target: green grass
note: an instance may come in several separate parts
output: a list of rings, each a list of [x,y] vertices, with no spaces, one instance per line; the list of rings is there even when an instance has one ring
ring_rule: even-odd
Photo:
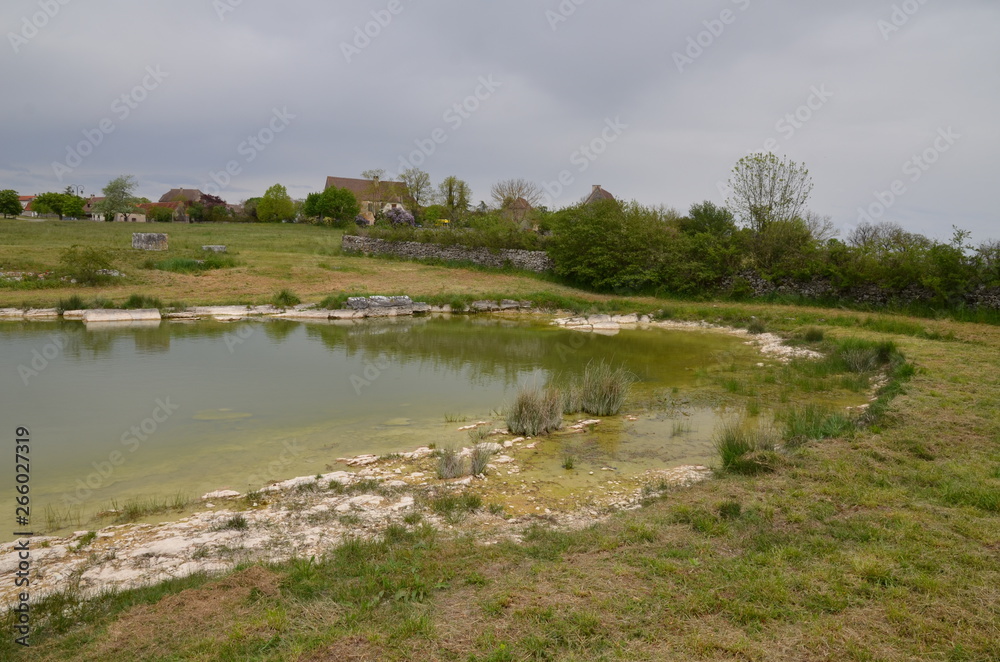
[[[777,415],[778,419],[783,425],[783,438],[786,447],[794,447],[810,441],[839,436],[851,430],[853,426],[852,421],[844,414],[816,404],[808,404],[801,407],[794,407],[784,411],[779,411]]]
[[[282,308],[286,308],[293,307],[301,303],[301,299],[298,296],[288,289],[281,289],[272,297],[271,302],[275,307]]]
[[[487,467],[492,457],[493,453],[489,450],[480,445],[477,445],[472,448],[469,460],[470,470],[470,474],[474,476],[485,475]]]
[[[612,367],[610,362],[602,360],[596,363],[591,362],[587,365],[582,379],[580,401],[582,411],[592,415],[601,416],[608,416],[618,414],[628,398],[629,391],[636,378],[622,366],[617,368]]]
[[[164,307],[160,299],[148,295],[132,294],[126,299],[122,305],[123,309],[160,309]]]
[[[151,259],[144,262],[143,266],[149,269],[185,274],[195,274],[212,270],[234,268],[240,264],[237,259],[229,255],[223,254],[210,253],[201,258],[174,257],[159,261]]]
[[[775,450],[777,437],[771,430],[759,426],[753,427],[743,420],[735,419],[720,423],[714,434],[714,443],[720,459],[722,472],[745,475],[753,475],[773,471],[781,461]]]
[[[559,390],[554,387],[540,388],[536,386],[524,384],[516,392],[513,401],[504,409],[504,418],[509,431],[515,435],[534,436],[546,434],[562,428],[563,399]]]

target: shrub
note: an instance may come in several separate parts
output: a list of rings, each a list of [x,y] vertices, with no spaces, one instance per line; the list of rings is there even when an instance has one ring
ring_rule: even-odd
[[[99,285],[111,281],[112,277],[110,273],[113,269],[111,255],[108,251],[90,247],[81,247],[75,245],[63,252],[60,258],[61,271],[81,285]]]
[[[415,220],[413,215],[409,212],[401,207],[395,207],[388,210],[385,215],[392,226],[415,226]]]
[[[87,305],[79,295],[73,295],[67,299],[61,299],[57,305],[57,310],[60,312],[64,312],[68,310],[82,310],[87,308]]]
[[[552,387],[541,389],[534,386],[523,385],[519,388],[511,405],[507,407],[504,413],[504,417],[510,432],[517,435],[536,436],[556,430],[562,427],[563,398],[559,390]]]
[[[598,364],[589,363],[586,368],[581,388],[581,409],[590,415],[605,416],[617,414],[623,406],[635,377],[623,367],[612,368],[610,364],[602,360]]]
[[[281,308],[286,308],[295,306],[301,303],[301,299],[291,291],[289,289],[285,288],[276,293],[272,299],[271,303],[276,307]]]
[[[163,304],[158,298],[150,296],[137,294],[131,294],[122,305],[123,309],[158,309],[163,308]]]
[[[819,342],[823,341],[825,337],[825,333],[823,329],[815,327],[810,327],[805,330],[803,334],[803,339],[807,342]]]
[[[231,256],[219,254],[211,254],[202,259],[176,257],[158,262],[147,261],[147,267],[153,269],[178,273],[197,273],[210,270],[230,268],[238,265],[237,260]]]

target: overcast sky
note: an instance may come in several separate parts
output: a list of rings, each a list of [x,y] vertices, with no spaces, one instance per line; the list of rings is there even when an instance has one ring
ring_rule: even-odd
[[[297,198],[321,189],[327,176],[357,177],[364,169],[421,165],[435,182],[454,174],[471,184],[475,201],[488,200],[491,183],[520,176],[547,187],[551,207],[573,204],[599,183],[618,197],[686,211],[693,202],[726,200],[722,187],[738,158],[764,149],[806,164],[815,183],[809,207],[847,230],[865,213],[939,239],[950,238],[952,224],[973,231],[974,240],[1000,237],[996,198],[1000,131],[1000,3],[995,0],[816,1],[710,0],[612,2],[595,0],[366,0],[355,2],[232,0],[5,0],[0,68],[3,94],[0,187],[30,194],[78,185],[91,195],[118,174],[136,175],[140,194],[155,200],[172,187],[197,187],[235,203],[280,182]]]

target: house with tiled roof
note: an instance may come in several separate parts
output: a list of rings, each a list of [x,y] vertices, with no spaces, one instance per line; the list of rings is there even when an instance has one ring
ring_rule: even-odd
[[[379,181],[377,191],[372,181],[363,179],[336,177],[327,177],[325,190],[334,187],[346,189],[355,195],[361,208],[362,214],[374,214],[380,211],[384,213],[390,209],[400,207],[405,209],[409,201],[408,189],[404,183],[393,181]]]
[[[84,212],[87,218],[97,221],[104,221],[104,214],[99,211],[99,206],[105,199],[105,197],[91,196],[84,204]]]
[[[603,189],[601,185],[593,185],[591,194],[585,199],[584,204],[587,205],[606,200],[614,201],[617,199],[610,193]]]
[[[189,204],[200,203],[204,195],[202,191],[195,189],[174,188],[170,190],[160,198],[159,203],[176,202],[181,202]]]
[[[28,196],[19,196],[19,201],[22,207],[24,216],[34,218],[39,215],[32,208],[32,201],[38,196],[30,195]]]

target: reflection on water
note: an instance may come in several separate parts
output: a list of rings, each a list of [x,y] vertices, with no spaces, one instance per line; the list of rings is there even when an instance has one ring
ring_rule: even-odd
[[[579,333],[550,326],[490,317],[458,317],[451,319],[418,318],[347,323],[307,324],[283,321],[228,323],[207,322],[88,328],[81,323],[0,323],[0,367],[3,371],[2,419],[7,427],[26,426],[32,430],[32,491],[35,509],[72,504],[90,513],[132,496],[185,494],[193,496],[224,487],[241,491],[269,481],[324,471],[339,457],[407,450],[424,444],[459,445],[468,440],[453,420],[488,420],[519,382],[580,375],[589,361],[604,359],[623,364],[637,376],[635,403],[656,391],[694,387],[699,370],[719,356],[750,356],[738,339],[716,334],[659,330],[625,331],[613,337]],[[675,416],[645,412],[635,421],[612,419],[572,452],[629,467],[669,466],[707,456],[714,412],[691,410],[691,424],[678,433]],[[552,443],[553,463],[565,450]],[[3,475],[0,483],[6,490],[13,476]]]

